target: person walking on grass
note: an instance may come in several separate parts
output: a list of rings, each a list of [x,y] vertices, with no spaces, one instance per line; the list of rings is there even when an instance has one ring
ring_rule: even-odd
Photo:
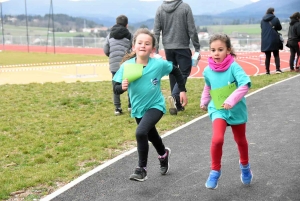
[[[216,34],[211,37],[209,42],[211,55],[208,59],[208,66],[204,69],[203,73],[205,84],[201,97],[200,108],[205,111],[208,111],[210,118],[212,121],[212,138],[210,151],[211,155],[211,170],[208,178],[205,184],[206,188],[211,189],[216,189],[218,186],[218,182],[221,176],[221,168],[222,148],[224,141],[224,135],[227,126],[231,126],[235,142],[237,143],[239,154],[239,166],[241,170],[241,175],[240,177],[243,184],[250,184],[253,177],[250,167],[248,152],[248,143],[246,137],[246,123],[248,119],[248,115],[245,97],[251,85],[251,81],[243,69],[234,59],[235,55],[229,37],[223,34]],[[211,95],[213,90],[218,89],[218,93],[223,87],[227,87],[231,83],[235,89],[231,94],[217,94],[221,97],[223,96],[227,97],[220,105],[216,105],[217,99],[213,99]]]
[[[265,52],[265,60],[266,74],[270,76],[270,66],[271,54],[272,52],[275,60],[276,70],[276,74],[279,74],[283,72],[280,69],[280,62],[279,49],[280,45],[282,45],[278,35],[278,30],[279,32],[282,28],[281,24],[278,18],[274,15],[275,11],[274,8],[268,8],[265,15],[264,16],[261,21],[260,28],[261,26],[261,52]]]
[[[142,28],[137,30],[134,35],[132,52],[124,56],[120,69],[118,70],[113,78],[114,86],[114,91],[116,94],[120,94],[128,90],[132,108],[131,116],[134,117],[138,125],[136,131],[137,148],[139,161],[132,175],[130,175],[130,180],[139,181],[145,181],[147,178],[147,164],[149,147],[148,140],[152,143],[158,154],[158,158],[160,163],[160,173],[163,175],[168,173],[170,167],[169,162],[171,153],[171,149],[166,147],[156,129],[156,125],[166,111],[165,99],[161,91],[161,81],[162,77],[171,73],[175,76],[180,92],[180,102],[184,107],[187,103],[186,91],[184,79],[179,68],[171,64],[172,63],[162,59],[156,59],[149,56],[155,51],[155,36],[147,29]],[[141,77],[133,82],[129,82],[127,78],[123,78],[125,64],[142,64],[143,68]]]
[[[121,15],[116,18],[116,24],[111,28],[111,32],[109,34],[106,38],[104,45],[104,52],[109,58],[109,68],[111,72],[113,77],[114,75],[120,67],[120,63],[123,57],[126,53],[131,51],[132,43],[132,35],[127,28],[128,24],[128,19],[125,15]],[[118,94],[114,94],[113,92],[113,100],[115,108],[115,112],[114,110],[115,115],[119,115],[122,114],[121,102],[120,95]],[[128,97],[128,111],[131,111],[131,107],[130,100]]]
[[[164,47],[166,58],[169,61],[173,62],[174,65],[179,67],[183,75],[185,82],[186,83],[191,71],[192,66],[191,61],[192,53],[190,47],[190,42],[191,40],[195,49],[195,52],[199,53],[198,60],[201,58],[200,53],[200,45],[198,36],[194,21],[193,14],[191,9],[189,5],[181,0],[164,0],[161,6],[157,8],[154,24],[154,33],[157,40],[156,51],[157,54],[159,50],[159,46],[160,36],[162,33],[162,43]],[[170,112],[172,115],[176,115],[178,111],[184,111],[185,108],[180,104],[179,95],[180,91],[177,84],[174,76],[170,75],[169,77],[171,94],[168,98],[170,105]]]
[[[300,14],[299,12],[295,12],[294,14],[290,16],[290,24],[288,34],[287,48],[288,46],[290,49],[290,58],[289,63],[290,67],[290,71],[294,71],[299,72],[299,69],[300,65],[297,63],[299,63],[300,51]],[[295,60],[295,55],[297,55],[296,59]],[[295,67],[294,65],[295,63]]]

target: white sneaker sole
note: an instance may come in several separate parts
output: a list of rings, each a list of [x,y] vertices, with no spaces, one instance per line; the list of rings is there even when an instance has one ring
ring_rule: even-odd
[[[168,167],[167,171],[163,174],[161,175],[164,175],[168,173],[170,169],[170,165],[169,162],[171,155],[171,149],[167,147],[164,149],[167,149],[169,153],[168,154]]]
[[[250,169],[252,176],[252,177],[249,183],[244,183],[242,179],[242,173],[240,176],[241,182],[245,185],[250,185],[252,181],[254,176],[251,170]]]
[[[172,96],[168,96],[168,100],[169,104],[170,108],[169,106],[169,111],[171,115],[177,115],[176,103],[173,97]]]
[[[134,178],[129,178],[131,179],[129,180],[142,182],[148,179],[147,175],[146,177],[142,179]]]

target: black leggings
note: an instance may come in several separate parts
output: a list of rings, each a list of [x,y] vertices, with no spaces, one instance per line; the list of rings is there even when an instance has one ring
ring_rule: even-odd
[[[271,54],[273,51],[273,55],[275,60],[276,70],[280,70],[280,63],[279,50],[274,50],[272,51],[266,51],[265,53],[266,59],[265,57],[265,62],[266,72],[270,72],[270,66]]]
[[[137,147],[139,159],[138,166],[141,167],[147,167],[147,163],[149,148],[148,140],[152,143],[156,150],[159,155],[164,155],[165,153],[165,147],[163,143],[161,138],[158,133],[155,126],[158,121],[160,120],[163,115],[163,112],[157,109],[149,109],[144,115],[142,118],[136,118],[136,121],[138,125],[136,132]]]
[[[298,62],[300,55],[300,50],[298,44],[290,45],[289,43],[290,48],[289,46],[290,50],[290,62],[289,60],[290,69],[293,70],[294,68],[295,67],[297,67]],[[295,57],[295,55],[297,55],[296,60],[295,66],[294,65]]]

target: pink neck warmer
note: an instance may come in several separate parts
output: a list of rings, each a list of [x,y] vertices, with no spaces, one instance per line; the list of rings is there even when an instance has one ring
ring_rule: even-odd
[[[223,72],[227,70],[234,61],[234,57],[230,54],[229,53],[221,63],[215,63],[212,57],[210,57],[208,58],[209,66],[213,71],[219,72]]]

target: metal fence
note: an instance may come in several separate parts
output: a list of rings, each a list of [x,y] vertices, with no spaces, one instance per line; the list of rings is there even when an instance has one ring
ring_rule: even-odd
[[[93,48],[103,48],[105,40],[105,38],[89,37],[55,37],[53,40],[53,37],[39,37],[29,36],[28,41],[30,46],[47,46],[70,47]],[[261,38],[237,38],[231,37],[231,41],[233,48],[237,51],[260,51],[261,42]],[[27,36],[17,36],[5,35],[4,38],[5,43],[3,43],[3,36],[0,40],[0,44],[26,45],[27,45]],[[208,39],[200,39],[201,51],[209,51],[209,43]],[[164,48],[160,40],[160,49]],[[192,44],[190,44],[190,48],[193,48]]]

